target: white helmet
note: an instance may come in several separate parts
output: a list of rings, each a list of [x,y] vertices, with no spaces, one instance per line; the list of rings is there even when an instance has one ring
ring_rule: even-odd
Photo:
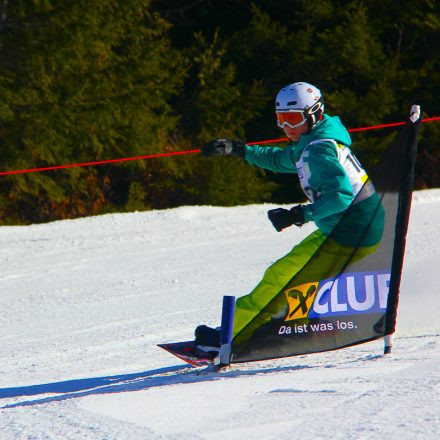
[[[304,114],[304,119],[307,119],[310,127],[313,127],[321,118],[324,111],[324,104],[320,90],[311,84],[304,82],[298,82],[287,85],[280,90],[276,98],[276,112],[302,111]]]

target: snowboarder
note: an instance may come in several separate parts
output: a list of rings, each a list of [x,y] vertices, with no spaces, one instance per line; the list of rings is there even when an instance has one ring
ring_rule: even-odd
[[[364,250],[358,255],[367,255],[377,247],[383,232],[383,212],[377,216],[365,236],[365,225],[371,220],[371,215],[366,215],[378,206],[376,193],[366,173],[350,149],[351,143],[350,135],[338,117],[325,114],[323,98],[319,89],[307,82],[297,82],[282,88],[277,95],[275,110],[278,125],[292,142],[285,148],[275,147],[249,146],[241,139],[217,139],[201,147],[204,157],[234,155],[242,158],[250,164],[276,172],[297,173],[303,190],[310,203],[296,205],[289,209],[277,208],[268,211],[268,218],[278,232],[293,225],[300,227],[311,220],[319,228],[267,269],[262,280],[253,291],[237,300],[234,321],[234,337],[241,332],[240,336],[249,337],[268,317],[255,318],[283,288],[311,257],[333,230],[331,255],[350,253],[355,246]],[[219,330],[202,325],[195,330],[196,344],[200,346],[219,346]],[[334,229],[354,200],[353,205],[343,228]]]

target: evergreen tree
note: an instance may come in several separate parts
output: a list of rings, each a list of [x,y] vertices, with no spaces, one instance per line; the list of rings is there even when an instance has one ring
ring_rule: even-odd
[[[242,138],[246,136],[244,129],[245,124],[258,116],[262,101],[266,101],[266,93],[259,82],[254,81],[247,85],[239,83],[236,78],[236,69],[233,63],[224,59],[228,49],[228,43],[219,40],[219,31],[215,31],[211,42],[200,33],[194,35],[194,44],[186,52],[191,64],[190,74],[187,83],[186,92],[183,96],[180,105],[182,113],[182,127],[195,146],[217,138]],[[185,176],[185,180],[181,182],[181,202],[192,203],[218,204],[226,206],[263,201],[268,199],[273,188],[264,178],[264,173],[257,169],[250,167],[242,159],[218,158],[208,160],[201,158],[193,158],[193,166],[191,175]]]
[[[440,92],[440,47],[433,43],[440,38],[440,19],[436,0],[369,1],[339,0],[213,0],[200,2],[192,0],[160,0],[32,1],[18,0],[14,2],[0,2],[0,169],[15,169],[105,159],[200,147],[203,143],[218,137],[240,137],[252,141],[284,135],[275,125],[273,97],[282,85],[297,81],[309,81],[322,89],[328,114],[338,114],[349,128],[404,119],[413,103],[421,104],[425,116],[438,115],[437,97]],[[4,223],[39,221],[120,210],[163,208],[189,203],[221,204],[226,205],[272,200],[279,202],[301,201],[302,195],[292,176],[260,172],[238,160],[205,160],[197,155],[183,157],[0,178],[0,220]],[[422,124],[416,179],[419,188],[440,186],[439,123]],[[368,169],[374,164],[394,134],[394,129],[353,135],[354,149]]]
[[[0,76],[3,80],[0,98],[1,143],[3,152],[0,158],[1,167],[26,168],[138,155],[163,151],[168,139],[168,134],[175,126],[177,119],[168,101],[178,93],[185,74],[185,66],[182,57],[171,47],[167,34],[169,24],[149,10],[149,0],[120,2],[116,0],[37,2],[18,0],[9,6],[7,19],[0,34]],[[132,180],[148,180],[148,176],[161,174],[150,169],[146,171],[144,162],[137,162],[118,167],[89,168],[8,178],[8,183],[2,182],[2,217],[36,221],[97,213],[111,209],[112,205],[123,206],[129,195]],[[143,203],[148,203],[148,195],[145,190]]]

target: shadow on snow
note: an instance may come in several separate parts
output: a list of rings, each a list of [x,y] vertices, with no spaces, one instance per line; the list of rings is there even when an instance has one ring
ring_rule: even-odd
[[[46,394],[57,394],[32,400],[25,400],[7,404],[0,409],[4,409],[41,404],[94,395],[145,390],[156,387],[212,381],[220,379],[275,372],[300,370],[313,367],[307,366],[296,366],[274,367],[255,369],[245,369],[216,372],[198,368],[189,367],[185,366],[175,366],[136,373],[102,377],[77,379],[51,383],[9,388],[0,388],[0,399],[17,398],[28,396],[40,396]]]

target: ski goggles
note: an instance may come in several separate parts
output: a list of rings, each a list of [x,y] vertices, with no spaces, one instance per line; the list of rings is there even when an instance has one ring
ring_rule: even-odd
[[[284,112],[276,112],[277,124],[280,128],[284,128],[286,125],[291,128],[296,128],[302,125],[306,122],[306,117],[305,119],[304,111],[300,110],[292,110]]]

